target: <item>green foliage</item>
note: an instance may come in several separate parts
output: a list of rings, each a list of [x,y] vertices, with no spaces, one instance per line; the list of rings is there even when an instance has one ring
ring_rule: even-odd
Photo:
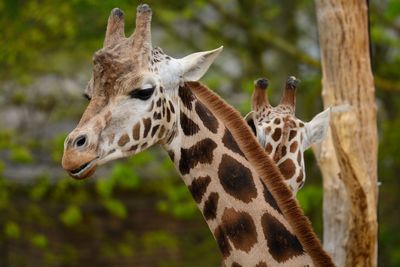
[[[33,163],[34,159],[30,151],[25,147],[17,146],[15,146],[11,148],[11,157],[10,155],[11,160],[17,163]]]
[[[120,201],[115,199],[105,199],[103,202],[104,205],[108,211],[117,217],[122,218],[126,218],[127,214],[127,211],[124,204]]]
[[[4,227],[4,232],[7,238],[18,239],[20,236],[20,227],[14,222],[6,222],[5,226]]]
[[[82,219],[82,215],[80,210],[79,207],[73,205],[69,205],[60,215],[59,217],[62,222],[67,226],[74,226],[80,223]]]
[[[47,237],[42,234],[34,234],[31,238],[31,244],[35,247],[43,249],[47,247],[48,243]]]

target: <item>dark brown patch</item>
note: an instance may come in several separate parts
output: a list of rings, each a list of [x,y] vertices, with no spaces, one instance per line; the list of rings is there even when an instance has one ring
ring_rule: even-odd
[[[175,153],[171,150],[169,150],[168,153],[169,156],[172,161],[174,162],[175,157]]]
[[[226,147],[232,151],[239,154],[244,157],[246,157],[245,156],[239,147],[236,141],[233,137],[230,131],[226,128],[225,131],[222,141],[225,146]]]
[[[271,153],[273,149],[273,146],[269,143],[268,143],[265,149],[268,154],[272,154]]]
[[[156,106],[159,107],[161,106],[161,98],[159,98],[156,103]]]
[[[304,127],[304,123],[300,122],[299,125],[299,127]]]
[[[141,152],[142,151],[147,147],[148,143],[146,142],[142,144],[140,148]]]
[[[132,145],[129,149],[129,151],[136,151],[136,150],[138,146],[139,145]]]
[[[122,147],[123,146],[127,143],[128,143],[130,139],[128,135],[129,134],[123,134],[118,141],[118,145]]]
[[[155,133],[156,133],[160,126],[161,125],[157,125],[153,127],[151,133],[151,137],[154,137]]]
[[[212,192],[207,199],[204,204],[203,210],[203,214],[206,220],[211,220],[216,218],[217,209],[218,205],[219,196],[217,193],[213,192]]]
[[[296,142],[295,140],[290,146],[290,152],[293,153],[297,150],[298,144],[297,140]]]
[[[255,267],[268,267],[266,263],[262,261],[258,263]]]
[[[233,262],[231,266],[232,267],[241,267],[243,266],[235,262]]]
[[[280,124],[281,122],[280,118],[275,118],[274,121],[275,124]]]
[[[265,134],[268,135],[271,131],[271,127],[269,126],[265,128]]]
[[[162,125],[158,134],[158,138],[162,138],[165,132],[165,127],[166,126]]]
[[[183,131],[186,136],[190,136],[196,134],[200,129],[198,125],[192,120],[188,117],[187,117],[185,113],[181,112],[180,115],[180,121],[181,127]]]
[[[278,141],[281,137],[281,134],[282,132],[280,128],[276,128],[273,134],[272,133],[272,138],[274,141]]]
[[[204,126],[212,132],[215,133],[217,133],[218,127],[218,122],[214,115],[201,103],[198,100],[195,104],[195,109],[199,117],[203,122]]]
[[[204,176],[206,177],[201,177],[194,179],[189,187],[188,187],[194,199],[197,203],[200,203],[202,199],[205,192],[206,192],[207,188],[211,181],[211,178],[208,176]]]
[[[286,159],[286,160],[279,164],[278,166],[281,172],[286,179],[288,179],[292,178],[295,172],[296,167],[291,159]]]
[[[253,246],[257,243],[257,234],[255,225],[253,220],[251,216],[246,212],[239,212],[232,208],[226,208],[222,216],[223,227],[228,237],[233,244],[236,249],[244,251],[249,252]]]
[[[143,118],[144,130],[143,136],[144,138],[147,137],[148,134],[151,127],[151,119],[149,118],[145,118],[144,120]]]
[[[175,109],[171,101],[168,101],[170,109],[173,114],[175,113]]]
[[[221,162],[218,169],[218,176],[221,184],[227,193],[236,198],[248,204],[252,199],[257,197],[257,190],[254,183],[252,175],[250,170],[235,159],[225,154],[222,157]]]
[[[304,171],[300,170],[300,173],[296,180],[296,182],[297,182],[299,183],[303,181],[303,176],[304,178],[303,172]]]
[[[232,248],[224,231],[222,230],[221,226],[218,226],[215,230],[214,232],[214,236],[216,240],[223,257],[225,259],[230,256]]]
[[[284,144],[281,149],[281,158],[282,158],[286,155],[287,151],[287,148]]]
[[[166,111],[166,118],[167,122],[170,122],[171,118],[171,114],[170,109],[167,108]]]
[[[213,152],[217,145],[214,141],[209,138],[207,138],[200,141],[188,149],[181,148],[181,156],[179,164],[179,169],[182,175],[188,174],[192,168],[194,168],[197,164],[202,163],[206,163],[210,164],[213,160]]]
[[[140,137],[140,122],[139,122],[135,124],[133,128],[132,135],[133,133],[133,138],[134,140],[138,140]]]
[[[195,99],[193,93],[187,88],[179,87],[178,94],[183,104],[187,109],[192,110],[192,103],[194,100]]]
[[[153,119],[156,120],[160,120],[161,118],[161,112],[155,112],[153,116]]]
[[[263,229],[264,234],[267,241],[269,251],[272,257],[279,263],[284,262],[294,257],[299,256],[305,253],[302,246],[296,236],[292,234],[275,218],[271,214],[266,213],[261,217],[261,222]]]
[[[261,183],[263,184],[263,193],[265,201],[273,208],[278,211],[278,212],[282,214],[282,213],[276,201],[269,190],[268,189],[264,184],[265,183]]]
[[[289,134],[289,141],[290,141],[297,135],[297,131],[293,130],[291,130]]]

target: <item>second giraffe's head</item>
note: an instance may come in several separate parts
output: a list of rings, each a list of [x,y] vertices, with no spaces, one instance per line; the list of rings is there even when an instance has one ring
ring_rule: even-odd
[[[269,82],[265,79],[260,79],[255,82],[255,86],[252,98],[252,110],[245,118],[251,128],[256,135],[260,143],[267,151],[277,164],[283,175],[286,179],[289,186],[295,193],[303,186],[305,179],[305,174],[303,152],[314,143],[320,142],[326,135],[330,119],[330,108],[316,115],[310,122],[304,122],[295,117],[296,91],[299,81],[293,76],[288,78],[286,83],[281,101],[279,105],[275,107],[270,106],[266,93]]]
[[[64,152],[62,162],[63,167],[73,178],[82,179],[88,177],[93,174],[97,166],[111,160],[135,154],[157,143],[167,142],[172,135],[176,123],[178,88],[186,81],[195,81],[201,78],[221,51],[222,47],[211,51],[195,53],[180,59],[176,59],[166,55],[158,48],[152,48],[151,35],[150,31],[152,12],[149,6],[145,4],[137,7],[136,24],[135,32],[126,39],[124,32],[124,16],[122,11],[118,9],[112,10],[108,21],[103,48],[95,53],[93,59],[93,71],[92,76],[85,90],[85,95],[91,100],[76,128],[69,134],[64,143]]]

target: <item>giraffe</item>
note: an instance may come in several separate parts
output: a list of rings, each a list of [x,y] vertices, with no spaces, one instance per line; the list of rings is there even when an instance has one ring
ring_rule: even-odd
[[[253,131],[261,145],[277,164],[284,177],[287,184],[295,195],[304,184],[305,178],[304,151],[313,144],[322,141],[326,134],[329,126],[330,116],[332,108],[329,108],[316,115],[311,121],[306,123],[295,117],[295,105],[296,101],[295,96],[299,81],[294,76],[290,76],[287,80],[285,85],[284,92],[279,105],[275,107],[271,106],[266,95],[268,84],[268,80],[264,78],[256,80],[252,97],[252,111],[245,116],[245,119]]]
[[[279,170],[259,144],[240,114],[207,88],[198,82],[223,48],[191,54],[178,60],[167,55],[159,48],[152,48],[150,28],[152,12],[148,5],[144,4],[137,7],[135,31],[129,38],[125,38],[123,12],[114,8],[109,16],[103,48],[95,53],[93,59],[93,74],[84,92],[90,101],[77,126],[65,139],[62,167],[75,179],[83,179],[92,175],[98,166],[115,159],[134,155],[158,143],[166,150],[192,195],[219,246],[224,266],[334,266],[331,259],[323,249],[310,224],[285,184]]]

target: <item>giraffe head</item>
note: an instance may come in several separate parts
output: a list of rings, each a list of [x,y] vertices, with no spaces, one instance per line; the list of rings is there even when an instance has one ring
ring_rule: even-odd
[[[176,109],[175,104],[178,92],[179,85],[186,81],[196,81],[203,76],[216,57],[221,52],[222,47],[210,51],[195,53],[180,59],[176,59],[164,54],[160,48],[152,48],[150,31],[152,11],[148,5],[144,4],[137,7],[136,24],[135,32],[127,39],[124,34],[124,23],[123,12],[117,8],[112,10],[108,21],[103,48],[96,52],[93,57],[93,69],[92,76],[85,90],[85,94],[90,101],[78,125],[67,137],[64,144],[64,152],[62,162],[63,167],[73,178],[82,179],[88,177],[93,174],[97,166],[117,158],[126,157],[137,153],[157,143],[165,143],[172,137],[176,123]]]
[[[287,80],[281,100],[280,104],[275,107],[270,106],[266,93],[269,82],[265,79],[260,79],[255,82],[255,88],[252,97],[252,110],[245,118],[261,144],[275,161],[287,181],[290,188],[295,192],[303,186],[305,178],[305,170],[303,152],[313,144],[321,141],[326,134],[329,125],[330,115],[330,108],[316,115],[310,122],[304,122],[295,117],[295,105],[296,99],[295,94],[299,82],[295,77],[291,76]]]

